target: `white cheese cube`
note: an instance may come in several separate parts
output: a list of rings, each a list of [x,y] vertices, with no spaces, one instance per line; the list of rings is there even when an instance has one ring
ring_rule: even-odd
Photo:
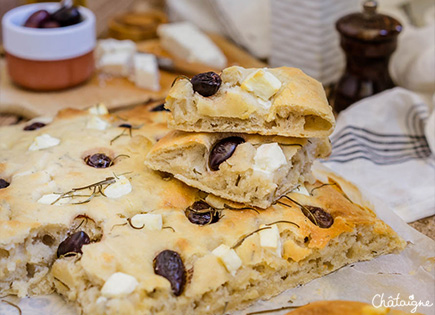
[[[260,69],[247,76],[241,84],[241,88],[256,95],[258,97],[265,101],[269,100],[281,87],[282,82],[271,73],[264,69]]]
[[[223,264],[227,270],[229,272],[234,276],[236,272],[240,267],[242,264],[242,262],[240,258],[237,254],[234,249],[232,249],[226,245],[222,244],[211,252],[213,254],[219,258],[219,259]]]
[[[307,190],[304,185],[299,185],[299,186],[295,188],[290,192],[295,193],[297,193],[302,194],[308,196],[310,196],[310,194]]]
[[[106,121],[97,116],[93,115],[88,119],[86,127],[88,129],[104,130],[106,129],[111,125]]]
[[[31,151],[35,151],[45,149],[50,147],[57,146],[60,142],[60,140],[51,136],[47,134],[43,134],[41,135],[36,137],[30,146],[28,150]]]
[[[140,53],[134,55],[133,64],[133,80],[136,86],[154,91],[160,91],[160,73],[158,67],[157,60],[155,56],[151,54]]]
[[[282,248],[279,230],[277,226],[275,225],[269,225],[270,228],[259,231],[260,241],[260,245],[265,248],[270,248],[274,250],[276,250],[277,255],[282,258]],[[263,225],[259,228],[268,227],[265,225]]]
[[[256,153],[254,157],[254,165],[253,167],[254,171],[264,172],[268,173],[272,173],[282,166],[287,164],[286,158],[280,146],[276,143],[271,143],[267,144],[263,144],[258,147]]]
[[[132,191],[132,187],[130,181],[124,176],[119,176],[114,183],[110,185],[104,190],[104,194],[109,198],[115,199],[123,196],[130,193]]]
[[[195,62],[200,63],[214,67],[218,69],[222,69],[226,67],[227,61],[225,56],[222,52],[213,42],[210,38],[194,25],[188,22],[161,24],[158,28],[157,32],[161,40],[161,46],[175,56],[190,62]]]
[[[60,194],[55,194],[51,193],[53,194],[46,194],[37,200],[38,203],[43,204],[51,205],[52,203],[56,201],[55,205],[61,205],[65,204],[69,202],[71,198],[60,198],[59,200]]]
[[[143,227],[149,230],[161,230],[162,228],[162,215],[160,214],[156,214],[149,213],[145,214],[137,214],[132,217],[130,221],[131,225],[136,228],[140,228]]]
[[[103,39],[98,41],[97,47],[95,51],[95,55],[97,59],[97,61],[105,54],[116,52],[120,52],[124,51],[129,53],[134,54],[136,50],[136,45],[133,41],[129,40],[119,40],[113,39],[109,38],[111,39]]]
[[[109,112],[106,106],[102,103],[99,103],[89,108],[88,111],[90,114],[97,115],[105,115],[109,113]]]
[[[121,272],[116,272],[109,277],[106,281],[101,290],[102,296],[110,298],[117,298],[124,297],[131,293],[137,288],[138,282],[135,277]]]
[[[133,54],[128,51],[114,51],[116,52],[111,52],[103,55],[99,62],[99,68],[102,72],[116,76],[127,76],[131,73],[132,65]]]

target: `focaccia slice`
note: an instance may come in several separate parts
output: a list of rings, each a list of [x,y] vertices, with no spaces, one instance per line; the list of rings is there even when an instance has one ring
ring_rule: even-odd
[[[225,68],[220,76],[216,74],[203,74],[196,76],[190,81],[186,78],[177,80],[171,89],[166,99],[165,106],[171,111],[172,115],[169,121],[169,126],[177,130],[201,132],[224,132],[253,133],[265,135],[277,135],[295,137],[325,137],[331,134],[335,125],[334,117],[321,83],[308,76],[298,69],[288,67],[256,69],[246,69],[236,66]]]
[[[398,252],[405,246],[405,242],[370,210],[355,187],[332,173],[314,174],[318,181],[305,184],[307,194],[290,193],[265,210],[232,204],[228,207],[228,201],[201,192],[164,173],[155,172],[144,165],[143,161],[153,144],[166,133],[165,112],[151,112],[149,107],[142,107],[112,115],[101,111],[63,111],[53,121],[42,126],[41,121],[0,128],[0,193],[0,296],[14,294],[21,296],[56,292],[75,304],[83,315],[142,314],[220,314],[243,308],[260,299],[266,299],[283,291],[334,271],[347,264],[384,254]],[[29,150],[34,142],[37,150]],[[104,130],[93,128],[105,126]]]
[[[206,197],[198,195],[189,204],[187,200],[156,209],[139,208],[136,214],[145,213],[161,216],[163,224],[161,229],[145,224],[135,222],[135,214],[105,221],[104,236],[100,241],[82,246],[82,256],[58,258],[53,264],[51,272],[57,291],[72,300],[76,300],[84,314],[220,314],[243,308],[257,300],[269,298],[283,291],[329,273],[347,264],[370,259],[376,256],[400,251],[406,244],[367,207],[351,202],[341,189],[341,183],[331,175],[326,183],[318,181],[308,186],[309,196],[292,193],[267,210],[236,210],[227,207],[210,195]],[[174,193],[168,190],[168,197]]]
[[[380,306],[376,306],[376,307],[371,304],[355,301],[333,300],[328,301],[318,301],[310,303],[286,314],[287,315],[313,315],[317,314],[328,315],[344,315],[342,314],[351,315],[401,315],[422,314],[420,313],[411,313],[398,310],[394,310],[389,308]]]
[[[180,131],[173,131],[155,145],[147,156],[145,163],[152,169],[170,173],[186,184],[229,200],[263,208],[267,208],[279,197],[307,181],[312,181],[311,164],[315,158],[328,156],[330,149],[330,143],[328,138],[288,138],[276,136],[264,136],[244,134],[224,133],[188,133]]]

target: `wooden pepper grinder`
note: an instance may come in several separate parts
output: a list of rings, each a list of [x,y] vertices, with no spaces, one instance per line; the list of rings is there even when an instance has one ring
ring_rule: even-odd
[[[347,15],[339,19],[336,23],[336,28],[340,34],[341,38],[341,45],[346,55],[346,67],[345,72],[339,81],[335,91],[334,108],[337,113],[359,100],[395,86],[389,74],[388,67],[390,57],[397,47],[397,37],[402,29],[402,25],[395,19],[389,16],[377,13],[377,2],[372,0],[364,1],[362,13],[355,13]]]

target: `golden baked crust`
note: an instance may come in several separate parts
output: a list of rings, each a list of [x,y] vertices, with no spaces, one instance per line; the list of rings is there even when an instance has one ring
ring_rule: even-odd
[[[165,106],[173,112],[168,124],[173,128],[184,131],[207,132],[223,132],[256,133],[264,135],[277,135],[295,137],[325,137],[331,134],[335,125],[335,120],[331,108],[328,104],[325,93],[321,84],[298,69],[285,67],[266,69],[246,69],[236,66],[223,69],[221,77],[222,83],[217,93],[209,97],[205,97],[194,91],[191,82],[186,79],[181,79],[175,82],[166,99]],[[264,71],[271,74],[281,82],[281,86],[277,92],[265,100],[242,88],[244,80],[257,71]],[[260,85],[256,90],[262,90]]]
[[[294,193],[289,194],[267,210],[255,209],[233,210],[244,206],[234,204],[191,188],[166,174],[150,170],[142,162],[155,142],[168,132],[163,121],[168,114],[164,112],[153,113],[145,106],[126,112],[98,117],[110,123],[105,131],[85,128],[93,116],[87,112],[70,110],[64,111],[49,125],[34,131],[23,131],[23,125],[0,128],[0,177],[10,182],[10,186],[0,189],[0,294],[43,294],[55,291],[76,303],[85,314],[134,314],[155,313],[214,314],[241,308],[260,298],[267,298],[290,288],[331,272],[346,264],[401,250],[406,244],[391,228],[377,218],[367,205],[360,203],[357,190],[334,174],[322,173],[319,181],[305,185],[311,196]],[[38,202],[42,196],[53,193],[62,193],[110,178],[114,179],[123,175],[131,183],[131,191],[117,198],[112,198],[107,189],[116,184],[104,184],[101,189],[107,196],[94,189],[95,197],[86,203],[71,203],[88,200],[87,196],[60,199],[49,205]],[[163,250],[171,250],[178,253],[185,267],[186,283],[179,296],[175,295],[168,280],[154,272],[153,261]],[[135,278],[137,283],[132,292],[119,296],[103,293],[102,288],[116,271]],[[70,257],[55,255],[60,243],[68,236],[81,230],[89,236],[90,244],[81,247],[83,253]],[[199,200],[205,200],[219,216],[201,225],[190,222],[185,211]],[[163,226],[160,230],[131,225],[133,216],[143,213],[161,215]],[[99,169],[88,166],[83,159],[94,152],[103,152],[112,157],[119,156],[111,167]],[[45,133],[61,140],[58,145],[35,151],[27,150],[35,137]],[[315,220],[297,204],[324,209],[334,220],[330,227],[321,227],[322,220]],[[227,266],[214,250],[224,244],[239,257],[241,264]],[[260,228],[278,231],[279,246],[272,248],[263,245]],[[132,136],[119,124],[132,124]],[[81,189],[76,194],[92,194],[93,190]]]
[[[278,198],[305,182],[312,180],[311,165],[314,159],[328,156],[330,152],[330,142],[328,138],[316,139],[292,138],[277,136],[265,136],[245,134],[225,133],[189,133],[178,131],[173,131],[155,145],[147,156],[145,164],[153,169],[170,173],[180,180],[189,185],[229,200],[263,208],[267,208]],[[219,169],[213,169],[209,162],[215,155],[223,155],[219,153],[214,153],[214,147],[226,139],[233,139],[235,138],[245,141],[236,147],[233,154],[219,165]],[[268,164],[272,163],[271,159],[278,155],[282,165],[274,169],[267,170],[259,169],[256,163],[257,153],[267,148],[265,146],[272,146],[274,151],[263,158],[268,160]]]
[[[301,307],[291,312],[287,313],[287,315],[344,315],[342,314],[351,315],[401,315],[412,314],[398,310],[393,310],[388,308],[382,307],[377,308],[369,304],[360,302],[352,301],[347,301],[336,300],[332,301],[317,301]],[[415,314],[422,314],[420,313],[412,313]]]

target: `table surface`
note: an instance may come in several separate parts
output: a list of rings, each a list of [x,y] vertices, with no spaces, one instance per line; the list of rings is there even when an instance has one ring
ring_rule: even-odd
[[[435,216],[431,216],[431,217],[424,218],[416,221],[409,224],[411,226],[422,233],[426,235],[432,239],[435,240]],[[0,114],[0,126],[4,125],[8,125],[15,124],[21,122],[26,120],[16,115],[8,114]]]

